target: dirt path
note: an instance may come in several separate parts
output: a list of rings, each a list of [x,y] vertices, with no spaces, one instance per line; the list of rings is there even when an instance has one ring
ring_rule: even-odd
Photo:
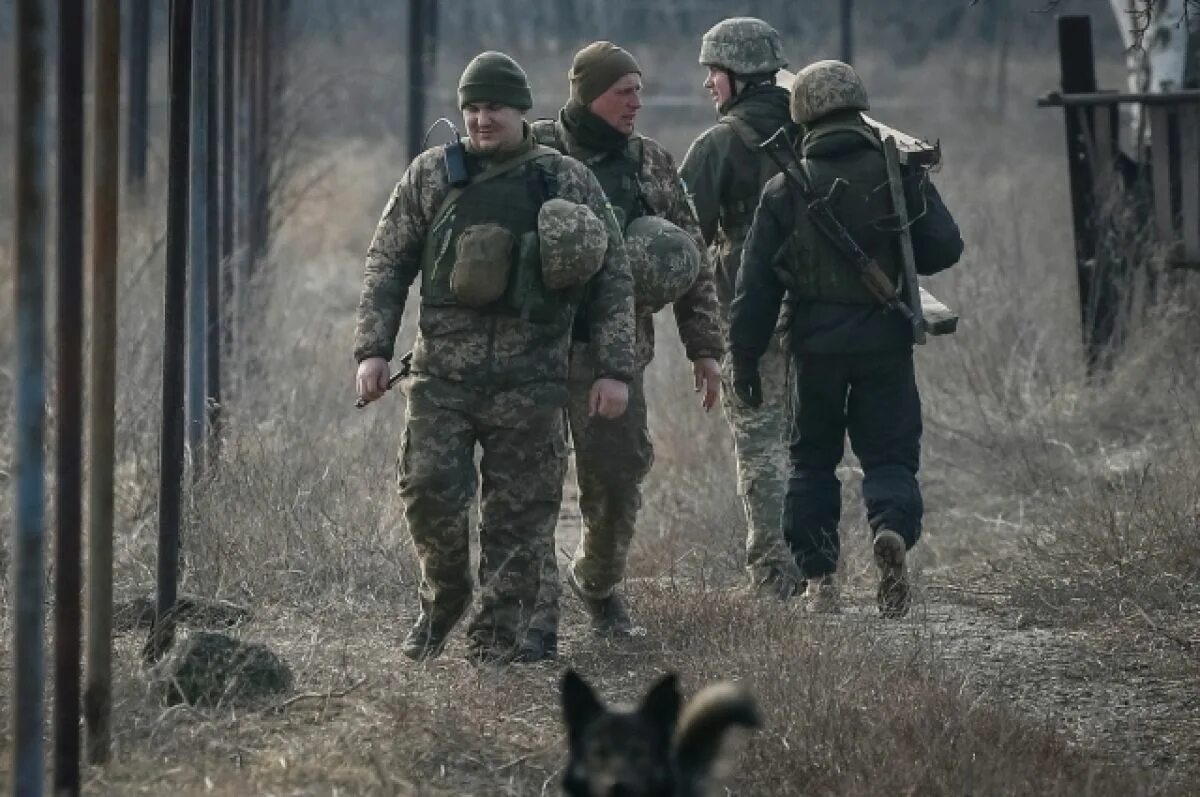
[[[1081,745],[1098,748],[1117,760],[1148,767],[1197,772],[1200,766],[1200,660],[1162,637],[1129,629],[1090,628],[1075,630],[1031,626],[1021,613],[1012,609],[986,608],[963,601],[959,592],[930,586],[911,626],[896,626],[889,632],[898,638],[924,634],[950,670],[962,673],[983,699],[1012,706],[1036,720],[1044,720]]]

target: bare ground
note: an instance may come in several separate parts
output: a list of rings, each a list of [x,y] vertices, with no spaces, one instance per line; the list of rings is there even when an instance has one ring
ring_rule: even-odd
[[[902,622],[885,622],[875,615],[868,568],[852,560],[843,615],[831,617],[804,615],[792,604],[764,603],[717,572],[633,579],[627,589],[648,635],[619,644],[591,637],[580,609],[569,597],[558,664],[476,669],[466,662],[460,638],[432,665],[414,665],[398,653],[398,643],[410,619],[410,602],[354,598],[318,604],[302,601],[266,605],[237,634],[247,640],[266,641],[291,663],[297,674],[294,694],[259,704],[211,709],[165,708],[137,663],[142,639],[137,633],[120,636],[117,647],[115,759],[109,766],[87,770],[88,794],[271,794],[556,795],[564,749],[557,703],[558,679],[567,665],[585,673],[609,700],[635,701],[659,671],[679,670],[688,693],[722,676],[748,682],[765,708],[766,728],[734,745],[727,784],[731,794],[1190,794],[1200,782],[1200,698],[1197,694],[1199,621],[1186,628],[1173,616],[1169,630],[1142,610],[1131,608],[1126,622],[1059,628],[1015,605],[1003,583],[952,585],[948,571],[925,570],[913,615]]]

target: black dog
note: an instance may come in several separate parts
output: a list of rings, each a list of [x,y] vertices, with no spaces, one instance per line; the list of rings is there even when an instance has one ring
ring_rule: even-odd
[[[569,759],[563,785],[564,793],[570,797],[700,797],[704,794],[725,732],[732,726],[757,728],[762,724],[753,700],[743,687],[726,682],[710,685],[697,694],[682,711],[676,676],[669,674],[653,685],[638,707],[607,709],[586,682],[573,671],[566,672],[562,684],[562,699],[569,746]]]

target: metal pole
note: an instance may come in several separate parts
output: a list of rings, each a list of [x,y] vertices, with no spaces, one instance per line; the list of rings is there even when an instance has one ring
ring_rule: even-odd
[[[206,391],[205,402],[207,429],[204,447],[208,458],[207,466],[215,464],[219,453],[218,421],[221,397],[220,377],[221,365],[221,277],[220,236],[221,206],[218,180],[221,150],[218,122],[220,77],[217,59],[217,40],[221,37],[224,20],[229,16],[229,8],[218,0],[212,0],[212,31],[208,41],[207,60],[211,65],[209,71],[207,116],[209,151],[206,173],[208,209],[207,214],[207,260],[205,271],[207,277],[206,332]]]
[[[275,89],[273,82],[274,32],[274,0],[262,0],[258,5],[259,21],[257,26],[258,36],[257,66],[258,70],[256,108],[257,167],[254,197],[254,238],[256,257],[261,258],[266,255],[269,233],[269,210],[271,167],[270,127],[273,94]]]
[[[238,4],[239,12],[238,70],[237,89],[238,141],[237,198],[236,203],[240,244],[238,248],[235,341],[238,372],[245,368],[246,328],[250,301],[249,290],[254,267],[253,263],[254,251],[251,220],[256,146],[253,129],[252,99],[255,93],[253,61],[254,43],[254,9],[250,2],[242,2]],[[240,372],[236,384],[241,384]]]
[[[15,465],[15,519],[13,530],[15,608],[12,694],[13,732],[12,795],[38,797],[43,793],[43,692],[44,682],[43,630],[44,466],[43,451],[45,426],[44,407],[45,286],[46,144],[47,112],[45,96],[46,31],[42,0],[18,0],[16,11],[17,145],[15,154],[16,202],[14,284],[16,328]]]
[[[1095,188],[1086,137],[1090,134],[1084,109],[1064,107],[1067,144],[1069,182],[1070,186],[1083,342],[1089,371],[1099,365],[1103,351],[1111,336],[1110,322],[1113,310],[1106,300],[1108,292],[1104,276],[1096,273]],[[1061,89],[1064,94],[1096,92],[1097,87],[1089,16],[1065,16],[1058,19]]]
[[[59,0],[58,93],[57,227],[56,400],[56,450],[55,641],[54,780],[57,794],[79,794],[80,785],[80,762],[82,555],[82,412],[83,241],[84,19],[83,0]]]
[[[244,209],[246,222],[246,262],[245,286],[247,290],[257,269],[258,241],[256,205],[261,168],[261,161],[258,112],[261,96],[260,87],[261,71],[259,67],[258,54],[262,47],[261,12],[261,2],[247,4],[246,72],[247,88],[245,97],[247,120],[246,205]],[[249,289],[244,294],[249,295]]]
[[[841,61],[851,65],[853,58],[853,0],[840,0],[840,27]]]
[[[164,298],[164,321],[163,388],[160,457],[160,479],[157,611],[155,625],[148,639],[145,652],[148,658],[157,659],[169,648],[174,636],[174,610],[177,594],[184,451],[183,404],[188,225],[187,200],[189,157],[191,39],[193,0],[172,0],[170,11],[170,105],[169,116],[166,275]]]
[[[127,134],[127,178],[131,192],[140,195],[144,190],[148,129],[148,79],[152,8],[150,0],[130,0],[130,24],[127,84],[129,93],[128,108],[129,119]]]
[[[117,317],[118,185],[120,82],[120,6],[107,0],[93,0],[93,67],[95,102],[92,143],[92,300],[91,308],[89,497],[87,601],[87,680],[84,698],[88,761],[96,765],[108,761],[110,746],[112,623],[113,486]]]
[[[212,34],[212,0],[202,0],[196,5],[192,42],[191,108],[190,211],[190,250],[188,332],[187,341],[187,438],[191,455],[192,475],[198,477],[203,474],[205,421],[207,413],[205,380],[206,366],[208,262],[209,224],[208,174],[210,154],[209,129],[209,104],[210,80],[209,45]]]
[[[236,92],[235,73],[238,28],[236,24],[238,7],[234,0],[222,0],[223,10],[221,46],[222,65],[221,70],[221,189],[220,193],[222,294],[221,298],[223,333],[222,338],[224,358],[228,361],[233,351],[235,316],[235,273],[233,254],[236,240],[235,221],[235,172],[237,96]],[[220,409],[219,405],[213,421],[214,436],[219,438]]]
[[[426,60],[424,56],[427,27],[426,16],[428,9],[425,0],[409,0],[409,28],[408,71],[409,75],[408,102],[408,130],[409,160],[415,159],[420,153],[425,126],[425,110],[426,100],[425,87],[427,79],[425,73]]]

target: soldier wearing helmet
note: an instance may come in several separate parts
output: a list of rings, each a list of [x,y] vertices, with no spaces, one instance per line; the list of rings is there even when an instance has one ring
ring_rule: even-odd
[[[791,307],[787,343],[796,378],[791,387],[793,412],[789,477],[783,518],[784,534],[806,579],[806,607],[816,611],[837,611],[838,597],[835,576],[839,553],[840,486],[835,469],[842,460],[846,433],[864,473],[862,489],[880,577],[877,602],[884,617],[905,615],[910,601],[905,559],[920,535],[923,506],[917,479],[922,421],[913,364],[913,327],[898,314],[886,310],[860,281],[853,265],[811,224],[805,204],[781,174],[767,182],[746,240],[731,320],[732,382],[738,401],[751,409],[762,403],[764,386],[759,365],[769,346],[782,302]],[[790,100],[791,118],[805,128],[791,173],[817,195],[831,195],[832,210],[854,240],[896,283],[902,270],[895,217],[887,188],[888,178],[879,135],[860,115],[869,107],[866,89],[852,67],[839,61],[821,61],[803,68],[794,79]],[[905,170],[903,187],[916,270],[925,276],[956,264],[964,248],[958,228],[923,168]]]
[[[629,636],[635,629],[620,590],[641,501],[641,485],[654,462],[641,374],[654,355],[654,311],[670,303],[704,408],[714,407],[720,392],[719,362],[725,346],[712,270],[702,251],[696,218],[671,156],[660,144],[634,130],[641,103],[641,69],[631,53],[608,41],[596,41],[577,52],[568,75],[570,98],[555,119],[538,120],[532,127],[538,142],[580,160],[594,172],[612,205],[612,218],[626,235],[630,265],[638,263],[634,278],[638,371],[630,386],[628,410],[619,420],[590,417],[584,398],[594,367],[586,327],[577,327],[568,417],[574,446],[579,500],[584,527],[579,547],[566,573],[566,583],[587,608],[594,632],[609,636]],[[526,660],[539,660],[556,655],[560,581],[553,550],[548,549],[542,573],[542,587],[522,652]]]
[[[790,119],[788,90],[776,85],[777,72],[787,66],[780,34],[764,21],[748,17],[734,17],[719,22],[703,35],[698,62],[707,69],[704,87],[710,92],[720,120],[694,140],[681,166],[681,175],[692,196],[703,236],[715,264],[723,324],[727,326],[743,245],[764,183],[778,171],[771,160],[755,147],[781,127],[796,128]],[[732,398],[726,362],[723,410],[734,436],[738,485],[746,521],[746,565],[753,587],[761,594],[787,598],[802,588],[803,580],[783,538],[780,527],[786,476],[786,356],[778,339],[773,341],[759,361],[764,385],[764,400],[761,408],[751,411]]]

